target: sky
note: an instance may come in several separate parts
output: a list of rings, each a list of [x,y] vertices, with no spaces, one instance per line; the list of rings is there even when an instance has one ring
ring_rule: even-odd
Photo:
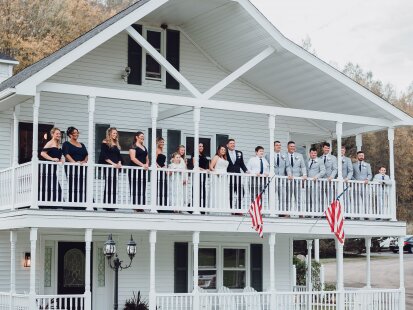
[[[366,71],[372,71],[374,78],[393,85],[399,91],[405,91],[413,81],[413,0],[348,0],[344,1],[332,0],[250,0],[254,5],[272,22],[283,35],[300,45],[306,37],[310,37],[312,46],[318,57],[329,63],[333,63],[337,68],[342,69],[346,63],[351,62],[358,64]]]

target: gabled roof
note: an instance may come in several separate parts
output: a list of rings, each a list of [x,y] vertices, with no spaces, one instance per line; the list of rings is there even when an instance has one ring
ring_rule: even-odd
[[[16,75],[0,84],[0,91],[12,89],[22,83],[26,86],[39,83],[63,68],[103,42],[123,30],[131,24],[140,20],[159,25],[163,23],[176,26],[211,60],[226,71],[232,72],[271,45],[278,51],[241,76],[242,80],[268,96],[275,104],[296,109],[308,109],[327,112],[374,117],[388,120],[397,124],[413,124],[413,119],[403,112],[382,99],[286,38],[247,0],[141,0],[96,27],[56,52],[27,68]],[[324,122],[319,124],[329,132],[335,132],[334,123],[328,124]],[[345,124],[347,130],[358,130],[355,126]],[[69,61],[67,54],[75,55]],[[218,93],[215,98],[222,99]]]
[[[31,65],[10,78],[6,80],[0,84],[0,92],[8,88],[13,88],[33,75],[38,72],[45,68],[52,63],[63,56],[72,51],[82,44],[122,18],[135,10],[150,0],[140,0],[103,22],[84,34],[60,49],[46,57]],[[2,55],[0,54],[0,60]]]

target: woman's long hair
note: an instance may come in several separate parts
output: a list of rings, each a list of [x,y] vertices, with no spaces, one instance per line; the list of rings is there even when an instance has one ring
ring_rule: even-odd
[[[61,130],[59,128],[55,127],[54,127],[50,130],[50,134],[53,140],[53,134],[57,131],[61,132]],[[59,144],[56,146],[60,147],[61,143],[61,139],[57,142]]]
[[[115,146],[120,150],[121,148],[119,142],[119,132],[116,139],[112,139],[111,136],[112,131],[116,130],[118,133],[118,130],[114,127],[109,127],[106,132],[106,136],[105,141],[110,148],[115,147]]]
[[[215,156],[216,155],[218,156],[221,157],[220,153],[221,148],[224,148],[226,151],[226,147],[223,145],[222,145],[218,146]],[[222,157],[222,158],[226,160],[227,158],[227,153],[225,153]]]

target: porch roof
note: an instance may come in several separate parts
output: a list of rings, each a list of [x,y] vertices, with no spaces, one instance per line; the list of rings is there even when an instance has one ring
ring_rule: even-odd
[[[23,82],[27,82],[39,72],[53,66],[66,55],[72,53],[94,37],[105,34],[106,38],[97,40],[97,46],[124,29],[120,22],[139,10],[147,3],[156,2],[148,11],[141,20],[158,26],[163,23],[178,26],[185,35],[216,65],[229,74],[270,46],[276,49],[274,53],[244,74],[239,80],[252,86],[266,95],[272,100],[275,106],[380,118],[391,122],[395,125],[413,125],[413,118],[376,95],[286,38],[247,0],[213,0],[209,1],[195,0],[141,0],[93,29],[53,54],[36,63],[0,84],[0,93],[13,98],[11,90]],[[313,121],[328,134],[335,131],[334,122]],[[352,124],[346,129],[355,133],[383,128],[379,126],[373,128]],[[9,103],[3,102],[3,107],[18,103],[16,99],[10,98]],[[222,99],[219,93],[212,98],[218,100]],[[79,53],[71,61],[83,56]],[[44,74],[40,83],[48,77]],[[119,24],[119,29],[112,28]]]

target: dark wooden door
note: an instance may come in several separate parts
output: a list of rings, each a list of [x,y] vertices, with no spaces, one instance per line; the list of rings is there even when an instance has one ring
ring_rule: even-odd
[[[59,242],[58,247],[58,294],[83,294],[85,291],[85,242]]]

